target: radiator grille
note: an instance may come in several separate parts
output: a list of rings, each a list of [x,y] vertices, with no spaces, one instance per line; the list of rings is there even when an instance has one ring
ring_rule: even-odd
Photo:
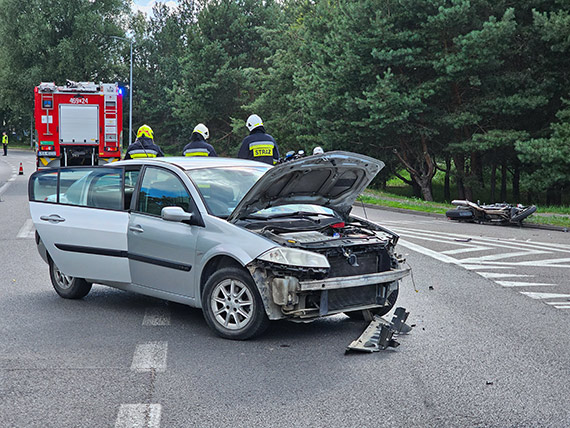
[[[347,308],[359,306],[372,305],[377,304],[377,285],[368,285],[370,286],[355,287],[344,289],[328,290],[328,310],[331,311],[341,310]]]

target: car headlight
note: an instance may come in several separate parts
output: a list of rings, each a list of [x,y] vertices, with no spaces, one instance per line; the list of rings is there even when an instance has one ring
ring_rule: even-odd
[[[276,247],[262,254],[258,259],[263,261],[286,265],[303,267],[326,268],[330,268],[330,264],[325,256],[317,253],[292,248],[282,247]]]

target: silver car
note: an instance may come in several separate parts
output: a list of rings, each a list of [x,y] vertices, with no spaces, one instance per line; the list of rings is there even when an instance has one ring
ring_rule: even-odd
[[[224,158],[166,158],[123,161],[104,166],[63,168],[37,171],[29,179],[29,199],[39,253],[49,265],[51,281],[57,293],[63,298],[76,299],[87,296],[93,282],[202,308],[206,322],[217,335],[231,339],[247,339],[262,333],[271,320],[286,318],[300,322],[343,312],[353,317],[362,317],[363,310],[385,315],[395,304],[400,279],[410,273],[393,251],[399,236],[381,226],[350,214],[353,202],[385,164],[362,155],[345,152],[330,152],[281,164],[275,167],[252,161]]]

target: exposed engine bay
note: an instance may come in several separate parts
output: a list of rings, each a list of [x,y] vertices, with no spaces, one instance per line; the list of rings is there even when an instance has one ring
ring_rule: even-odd
[[[409,273],[409,269],[401,267],[403,260],[394,254],[394,247],[398,240],[398,235],[372,222],[351,215],[346,223],[335,216],[313,215],[306,214],[299,218],[282,218],[248,221],[245,227],[266,237],[284,247],[296,248],[321,254],[328,260],[329,268],[294,267],[263,261],[257,261],[249,267],[253,277],[259,287],[268,287],[272,298],[270,304],[277,311],[268,314],[271,319],[287,317],[306,319],[342,312],[358,316],[362,310],[370,310],[377,315],[384,315],[394,306],[398,293],[398,280]]]

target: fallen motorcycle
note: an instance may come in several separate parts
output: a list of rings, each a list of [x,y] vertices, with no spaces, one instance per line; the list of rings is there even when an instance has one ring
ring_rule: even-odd
[[[476,222],[481,223],[516,224],[520,224],[526,218],[538,210],[535,205],[525,206],[518,204],[515,206],[505,203],[485,204],[474,203],[467,200],[453,200],[451,203],[457,207],[447,211],[446,215],[450,220]]]

